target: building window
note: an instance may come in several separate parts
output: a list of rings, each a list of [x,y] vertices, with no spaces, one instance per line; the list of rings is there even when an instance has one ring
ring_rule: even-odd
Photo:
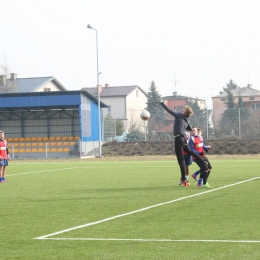
[[[50,92],[51,90],[51,88],[44,88],[44,92]]]
[[[174,107],[174,112],[181,112],[183,108],[183,106],[178,106]]]
[[[221,98],[221,102],[222,100],[224,103],[225,99],[226,98]]]
[[[138,90],[136,90],[136,97],[138,97]]]
[[[249,100],[254,100],[255,98],[254,97],[250,97]]]
[[[260,103],[252,103],[251,106],[252,110],[260,110]]]

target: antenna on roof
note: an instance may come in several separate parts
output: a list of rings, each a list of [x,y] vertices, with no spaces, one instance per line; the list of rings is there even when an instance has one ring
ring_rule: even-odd
[[[175,86],[175,90],[173,91],[177,92],[176,87],[176,86],[179,81],[179,77],[176,81],[176,73],[174,71],[174,81],[173,82]]]

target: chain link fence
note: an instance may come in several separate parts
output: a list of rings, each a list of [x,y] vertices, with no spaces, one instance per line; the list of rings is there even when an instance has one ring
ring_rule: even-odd
[[[232,109],[227,109],[218,119],[214,121],[214,111],[205,109],[201,110],[199,114],[194,113],[190,120],[191,125],[201,128],[204,140],[246,140],[259,140],[260,138],[259,132],[260,126],[260,111],[249,110],[244,108],[234,108]],[[136,128],[126,131],[130,134],[134,131],[139,131],[140,135],[138,141],[173,141],[174,139],[173,135],[174,117],[168,115],[160,121],[156,121],[152,118],[145,122],[143,121],[138,123]],[[104,136],[103,140],[106,142],[116,141],[116,119],[103,119],[104,132]],[[132,141],[132,139],[128,140],[127,137],[125,141]]]
[[[201,128],[205,142],[218,140],[222,141],[229,140],[260,140],[259,132],[260,126],[260,111],[255,111],[237,108],[226,110],[217,122],[213,122],[213,112],[205,110],[200,116],[195,114],[190,119],[191,125]],[[85,141],[77,140],[70,142],[66,141],[62,142],[8,142],[9,152],[13,159],[62,158],[75,158],[94,157],[99,155],[99,141]],[[174,119],[168,116],[160,121],[156,121],[152,118],[147,121],[142,121],[135,125],[140,126],[124,132],[122,136],[116,136],[116,129],[117,123],[115,118],[103,118],[103,133],[101,145],[107,142],[111,142],[115,141],[120,142],[139,142],[174,141],[173,133]]]

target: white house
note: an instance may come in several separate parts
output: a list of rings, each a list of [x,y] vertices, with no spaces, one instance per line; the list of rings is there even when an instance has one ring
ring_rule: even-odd
[[[127,131],[132,123],[136,125],[142,124],[142,120],[140,119],[140,115],[141,111],[145,109],[147,101],[147,93],[141,88],[137,85],[127,86],[116,86],[110,87],[110,84],[105,84],[105,87],[99,86],[100,96],[100,100],[108,106],[108,109],[103,111],[103,115],[105,116],[109,113],[113,119],[114,118],[124,120],[125,126],[125,130]],[[99,96],[98,95],[97,88],[84,88],[81,90],[85,90],[95,97]]]

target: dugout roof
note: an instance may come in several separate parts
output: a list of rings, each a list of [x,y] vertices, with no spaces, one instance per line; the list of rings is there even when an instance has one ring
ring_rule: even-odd
[[[64,109],[78,109],[81,103],[81,99],[80,96],[83,95],[92,101],[98,104],[98,99],[83,89],[79,91],[61,91],[39,92],[34,92],[12,93],[0,93],[0,111],[11,111],[9,112],[18,111],[32,111],[43,110]],[[100,108],[107,108],[107,105],[100,101]]]

